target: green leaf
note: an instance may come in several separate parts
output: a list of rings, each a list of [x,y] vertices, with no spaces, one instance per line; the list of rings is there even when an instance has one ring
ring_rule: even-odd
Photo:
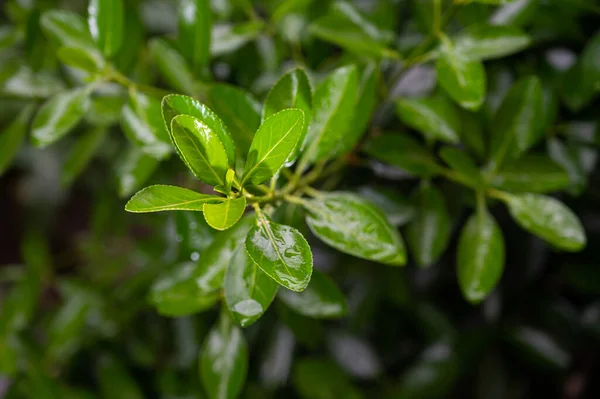
[[[53,39],[62,46],[77,47],[85,49],[89,51],[97,51],[85,21],[81,16],[72,12],[64,10],[48,10],[43,13],[40,19],[41,26],[46,35]]]
[[[483,180],[479,169],[471,157],[466,153],[456,148],[445,146],[440,152],[440,157],[456,172],[457,172],[463,182],[472,187],[479,187],[483,185]]]
[[[174,117],[178,115],[189,115],[195,117],[201,121],[217,134],[226,151],[230,166],[234,166],[235,156],[235,149],[233,140],[224,123],[214,112],[201,102],[191,97],[173,94],[163,98],[162,103],[162,115],[166,126],[169,131],[171,130],[171,123]]]
[[[281,285],[290,290],[299,292],[304,290],[310,281],[313,265],[312,253],[307,242],[300,232],[292,227],[274,223],[261,214],[257,214],[257,225],[250,230],[245,241],[245,246],[250,256],[264,272]]]
[[[556,138],[548,140],[547,146],[549,155],[554,162],[565,170],[569,177],[571,184],[570,191],[576,194],[581,193],[587,184],[587,178],[582,161],[578,153],[578,147],[566,145]]]
[[[349,193],[340,192],[325,195],[319,198],[303,202],[303,206],[309,211],[306,218],[307,223],[314,234],[327,244],[343,252],[360,258],[392,265],[402,265],[406,262],[404,244],[396,228],[391,225],[380,210],[367,201],[356,195]]]
[[[304,118],[304,113],[299,109],[286,109],[275,114],[266,119],[262,125],[258,129],[250,147],[245,167],[244,176],[242,180],[242,186],[246,182],[256,185],[261,184],[277,174],[286,161],[293,153],[298,144],[303,132]]]
[[[225,293],[225,299],[229,310],[234,321],[243,327],[247,327],[259,319],[268,308],[272,302],[277,292],[279,285],[258,267],[258,266],[250,257],[244,247],[240,247],[236,251],[227,270],[224,289]]]
[[[61,176],[61,183],[66,186],[71,184],[76,179],[89,163],[91,159],[101,145],[107,134],[107,129],[102,126],[90,129],[81,136],[70,150],[62,169]]]
[[[103,398],[108,398],[113,397],[117,391],[121,399],[142,399],[144,396],[140,388],[123,363],[115,356],[105,356],[99,357],[97,365],[97,372],[100,389]]]
[[[173,317],[178,317],[197,313],[213,307],[219,300],[219,293],[215,291],[206,291],[196,280],[198,267],[193,263],[187,262],[181,264],[162,273],[154,282],[151,288],[149,296],[149,302],[156,307],[158,313],[164,316]]]
[[[311,124],[303,146],[305,148],[301,163],[308,164],[328,159],[338,151],[344,136],[350,128],[357,98],[358,74],[355,66],[347,66],[336,69],[317,87],[313,99],[313,114]]]
[[[87,90],[83,89],[68,90],[55,95],[45,102],[39,110],[33,122],[31,131],[32,141],[34,145],[41,148],[53,143],[61,138],[76,126],[86,111],[89,102]]]
[[[225,184],[225,178],[229,165],[228,156],[224,147],[217,134],[211,129],[209,125],[198,119],[192,116],[184,115],[177,115],[171,122],[171,137],[181,158],[189,169],[192,171],[197,178],[206,183],[215,186]]]
[[[99,49],[108,57],[115,56],[121,46],[123,41],[124,21],[124,13],[122,0],[90,0],[88,11],[89,15],[88,22],[90,32]]]
[[[191,190],[180,187],[165,185],[154,185],[145,188],[134,195],[128,202],[125,207],[125,211],[136,213],[156,212],[160,211],[177,210],[202,211],[204,203],[217,203],[222,202],[225,198],[212,195],[201,194]]]
[[[294,387],[301,399],[330,399],[334,398],[355,399],[362,399],[363,396],[358,389],[354,387],[347,375],[345,375],[338,365],[331,360],[326,358],[306,358],[295,361],[292,380]]]
[[[404,196],[393,189],[366,185],[359,189],[359,194],[382,210],[392,225],[397,226],[401,226],[407,223],[414,218],[416,211],[415,205]]]
[[[396,102],[396,111],[401,121],[410,127],[420,132],[426,137],[454,144],[459,141],[460,119],[456,109],[450,101],[445,97],[438,95],[426,98],[401,99]]]
[[[565,251],[579,251],[585,247],[586,243],[586,237],[582,224],[576,215],[561,202],[553,198],[537,194],[528,194],[512,195],[504,193],[501,198],[506,203],[512,216],[520,226],[531,233],[540,237],[554,246]]]
[[[4,82],[0,89],[0,93],[11,96],[30,98],[42,98],[49,97],[65,89],[63,82],[54,74],[42,71],[35,73],[28,66],[22,65],[16,71],[11,71],[8,79],[4,80],[0,69],[0,83]]]
[[[179,3],[178,10],[178,43],[180,50],[188,60],[192,68],[197,71],[207,65],[209,61],[210,55],[211,32],[212,26],[212,13],[209,0],[184,0]]]
[[[426,267],[430,266],[438,260],[445,250],[449,242],[451,230],[451,222],[445,199],[442,193],[436,188],[429,184],[422,184],[420,188],[415,193],[413,197],[413,201],[417,208],[416,216],[408,226],[407,233],[407,241],[415,260],[420,267]]]
[[[212,292],[220,290],[224,286],[226,273],[237,250],[243,247],[249,231],[254,225],[254,216],[246,216],[231,228],[225,231],[216,234],[213,243],[202,253],[198,263],[198,269],[194,273],[195,279],[199,287],[206,292]]]
[[[157,167],[159,162],[154,158],[147,156],[135,146],[130,146],[125,149],[120,162],[117,167],[118,183],[118,194],[121,198],[129,196],[141,188],[150,177]]]
[[[87,122],[93,125],[110,126],[119,122],[126,99],[119,95],[110,94],[105,96],[96,96],[92,97],[88,111],[84,117]]]
[[[212,328],[203,344],[199,364],[202,384],[210,399],[233,399],[238,397],[243,387],[246,377],[248,366],[248,348],[241,329],[234,325],[227,312],[222,312],[217,324]]]
[[[528,77],[520,80],[514,84],[506,95],[492,122],[491,143],[491,162],[492,168],[498,169],[505,159],[515,159],[539,141],[542,137],[540,124],[543,119],[543,96],[541,84],[537,77]]]
[[[220,230],[226,230],[236,224],[243,214],[246,206],[246,198],[242,196],[242,197],[234,199],[228,199],[222,202],[214,204],[204,202],[203,209],[205,219],[208,224],[215,229]]]
[[[265,25],[263,21],[251,21],[251,22],[236,24],[223,24],[215,25],[212,30],[212,34],[211,47],[210,51],[212,56],[216,57],[235,52],[249,42],[255,39],[261,32]]]
[[[360,55],[379,58],[389,56],[392,52],[386,48],[386,44],[391,40],[392,36],[383,32],[356,9],[352,4],[347,2],[337,1],[331,7],[329,11],[326,15],[315,20],[309,27],[310,32],[321,39],[330,42]]]
[[[469,218],[461,233],[458,245],[457,262],[457,274],[460,287],[464,297],[473,304],[479,303],[489,295],[499,281],[504,268],[505,250],[504,241],[501,230],[491,215],[484,208]]]
[[[437,61],[436,66],[438,81],[447,94],[457,102],[462,107],[469,110],[474,111],[478,110],[484,102],[486,90],[486,77],[485,70],[481,62],[470,58],[469,53],[462,53],[447,40],[443,42],[441,49],[441,54]]]
[[[208,96],[213,109],[222,119],[227,127],[233,138],[240,155],[243,157],[247,154],[253,139],[254,135],[260,124],[260,105],[257,100],[248,93],[236,87],[224,84],[217,84],[212,86]]]
[[[546,193],[566,189],[571,185],[571,181],[567,172],[551,160],[548,156],[540,154],[532,154],[506,164],[494,177],[492,183],[495,187],[505,190],[521,192]]]
[[[310,283],[306,289],[302,292],[293,292],[288,290],[284,290],[279,293],[279,298],[288,306],[293,310],[302,315],[315,318],[338,318],[343,316],[348,312],[346,301],[342,292],[331,278],[324,274],[315,270],[312,275]]]
[[[378,160],[392,165],[398,167],[418,176],[433,176],[438,174],[442,168],[437,162],[433,154],[415,140],[405,134],[392,133],[388,133],[380,136],[377,136],[368,141],[364,149],[367,154]]]
[[[57,56],[61,62],[74,68],[80,69],[87,72],[93,73],[100,70],[103,66],[103,60],[94,53],[80,47],[72,47],[64,46],[58,49]]]
[[[562,83],[562,89],[563,99],[566,105],[573,111],[579,111],[585,106],[590,103],[600,88],[600,64],[597,59],[600,55],[600,33],[596,33],[592,38],[588,39],[586,45],[577,61],[567,72]]]
[[[160,160],[168,157],[172,150],[172,146],[169,135],[161,116],[161,102],[157,99],[140,92],[132,88],[129,92],[129,99],[128,104],[123,107],[121,117],[121,124],[123,131],[128,138],[146,154]]]
[[[193,74],[182,55],[166,40],[161,38],[156,38],[149,41],[148,45],[153,62],[162,76],[168,84],[180,92],[190,94],[194,93],[195,83]]]
[[[25,138],[29,122],[35,111],[35,107],[32,103],[23,108],[11,124],[6,127],[4,131],[0,135],[0,177],[10,165],[20,148]]]
[[[268,93],[263,107],[262,116],[263,121],[278,112],[287,108],[296,108],[304,111],[304,124],[302,134],[299,140],[300,145],[296,146],[293,155],[287,160],[292,163],[298,156],[303,142],[308,130],[312,116],[312,91],[309,80],[304,70],[299,68],[291,71],[281,77],[275,84]]]
[[[474,59],[485,60],[500,58],[519,52],[530,46],[532,41],[530,37],[520,29],[513,26],[502,26],[492,25],[485,23],[480,23],[468,27],[459,33],[453,40],[457,51]]]

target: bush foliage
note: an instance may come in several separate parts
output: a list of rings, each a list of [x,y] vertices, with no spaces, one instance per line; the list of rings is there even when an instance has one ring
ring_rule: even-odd
[[[6,0],[0,26],[0,234],[0,398],[181,398],[390,398],[598,398],[600,386],[592,377],[600,368],[600,276],[595,249],[599,236],[597,203],[598,94],[600,87],[600,6],[593,0],[365,0],[361,1],[271,0]]]

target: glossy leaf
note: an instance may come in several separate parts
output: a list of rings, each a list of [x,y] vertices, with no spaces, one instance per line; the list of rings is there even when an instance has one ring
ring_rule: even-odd
[[[257,215],[257,225],[250,230],[245,241],[246,250],[254,262],[269,276],[282,286],[290,290],[298,292],[303,291],[307,286],[310,280],[313,267],[312,253],[306,240],[299,231],[292,227],[272,222],[263,215]]]
[[[380,187],[363,186],[359,190],[359,194],[364,198],[382,210],[392,225],[397,226],[401,226],[413,219],[416,213],[416,208],[409,199],[391,189]]]
[[[306,289],[302,292],[294,292],[287,290],[282,290],[279,294],[279,298],[288,306],[293,310],[302,315],[315,318],[336,318],[344,316],[347,312],[347,307],[346,300],[343,294],[332,279],[322,273],[315,270],[312,275],[310,283]]]
[[[352,66],[337,68],[316,88],[313,98],[313,113],[310,127],[303,145],[305,149],[301,158],[301,163],[311,163],[327,159],[339,150],[340,143],[350,127],[352,120],[352,115],[356,102],[358,83],[358,73],[356,67]]]
[[[217,57],[234,52],[242,47],[257,37],[264,27],[264,23],[260,21],[253,21],[251,22],[236,24],[220,24],[213,26],[212,33],[211,48],[210,52],[213,57]]]
[[[167,40],[160,38],[155,38],[149,42],[148,46],[154,63],[162,76],[170,86],[183,93],[190,94],[194,93],[195,87],[194,76],[185,59]]]
[[[223,84],[219,84],[211,87],[209,94],[209,99],[213,110],[222,119],[235,142],[237,151],[243,155],[247,154],[253,139],[254,135],[260,124],[260,104],[248,93],[235,87]]]
[[[584,248],[586,242],[586,238],[584,230],[578,217],[568,208],[561,202],[551,197],[535,194],[506,195],[502,199],[505,201],[513,218],[521,227],[535,235],[540,237],[554,246],[565,251],[579,251]]]
[[[246,198],[244,197],[233,199],[228,199],[221,202],[213,204],[204,202],[203,207],[204,216],[208,224],[215,229],[220,230],[226,230],[236,224],[243,214],[246,206]]]
[[[455,108],[449,100],[441,96],[437,95],[429,98],[409,99],[401,99],[396,102],[396,111],[401,121],[407,125],[423,134],[424,136],[450,143],[456,143],[459,141],[460,119]]]
[[[214,292],[220,290],[224,286],[226,273],[237,250],[243,247],[248,233],[254,224],[254,215],[244,217],[236,224],[231,228],[226,231],[217,233],[213,242],[202,254],[198,262],[198,269],[195,273],[195,279],[200,287],[207,292]]]
[[[246,377],[248,366],[248,351],[246,342],[241,329],[233,324],[232,320],[226,312],[222,312],[218,322],[210,331],[202,347],[199,364],[201,381],[210,399],[234,399],[241,393]]]
[[[124,21],[124,13],[122,0],[90,0],[88,8],[89,17],[88,22],[90,32],[99,49],[108,57],[112,57],[117,53],[121,46],[123,41]]]
[[[458,245],[457,264],[456,263],[458,280],[463,296],[470,302],[475,304],[480,302],[488,296],[498,283],[503,272],[505,255],[504,241],[501,230],[491,215],[484,209],[471,216],[468,220],[461,233]]]
[[[464,152],[452,147],[444,147],[440,152],[440,156],[453,170],[459,174],[464,183],[472,187],[479,187],[484,183],[479,170],[472,158]]]
[[[43,13],[40,20],[41,26],[45,33],[63,46],[75,47],[93,50],[95,46],[85,21],[80,15],[64,10],[48,10]]]
[[[506,164],[494,177],[492,182],[495,187],[505,190],[512,191],[523,192],[546,193],[566,189],[571,185],[571,181],[567,172],[545,155],[537,154],[532,154]]]
[[[35,110],[35,106],[31,104],[24,107],[11,124],[7,126],[5,130],[0,135],[0,176],[10,165],[19,150],[25,138],[29,122]]]
[[[444,196],[438,189],[431,185],[427,184],[423,184],[413,196],[413,201],[417,208],[416,215],[408,226],[407,233],[407,240],[409,247],[412,251],[412,255],[417,263],[421,267],[426,267],[430,266],[438,260],[445,250],[449,242],[451,229],[451,221]]]
[[[80,69],[87,72],[93,73],[99,70],[103,67],[103,60],[95,53],[79,47],[75,47],[63,46],[58,50],[57,55],[61,62],[72,67]]]
[[[31,135],[33,144],[38,147],[44,147],[55,142],[61,138],[77,125],[85,112],[88,104],[88,93],[83,89],[74,89],[76,90],[67,91],[60,93],[50,98],[39,110],[32,124],[32,128]]]
[[[462,53],[472,58],[480,60],[486,60],[504,57],[521,51],[530,46],[532,40],[528,35],[518,28],[511,26],[499,26],[480,23],[468,27],[459,33],[454,39],[456,49]]]
[[[125,206],[125,210],[129,212],[139,213],[178,210],[202,211],[205,203],[218,203],[222,202],[224,198],[212,195],[198,193],[194,191],[180,187],[164,185],[154,185],[145,188],[134,195]]]
[[[94,154],[99,148],[106,136],[107,130],[103,127],[100,127],[88,130],[78,139],[76,143],[71,149],[68,156],[65,161],[61,176],[61,183],[64,185],[69,185],[76,179],[89,163]]]
[[[242,180],[242,186],[246,181],[252,184],[257,185],[266,181],[277,174],[286,161],[293,153],[298,144],[303,132],[304,119],[304,115],[302,111],[298,109],[286,109],[275,114],[265,120],[256,133],[249,150],[245,168],[244,176]]]
[[[215,186],[225,184],[225,178],[229,165],[228,156],[224,147],[217,134],[211,129],[209,125],[192,116],[184,115],[177,115],[171,122],[171,137],[181,158],[189,169],[193,172],[196,177],[208,184]]]
[[[180,2],[178,10],[178,42],[181,52],[185,55],[193,69],[197,70],[207,65],[209,61],[212,23],[212,13],[209,0],[184,0]]]
[[[240,247],[236,251],[227,270],[224,288],[226,302],[231,316],[236,323],[243,327],[247,327],[259,319],[268,308],[275,297],[278,289],[279,285],[259,268],[257,264],[251,259],[244,247]]]
[[[124,132],[130,140],[134,143],[145,153],[157,159],[163,159],[171,153],[172,147],[167,130],[161,116],[161,104],[159,100],[136,90],[130,90],[128,104],[123,107],[121,117],[121,125]]]
[[[383,213],[370,203],[354,194],[340,192],[326,195],[303,203],[308,212],[306,219],[307,223],[314,234],[327,244],[343,252],[360,258],[396,266],[405,264],[406,258],[404,245],[396,228],[390,225]]]
[[[438,174],[441,169],[433,154],[415,140],[405,134],[392,133],[388,133],[376,137],[368,141],[365,147],[365,152],[372,157],[383,162],[393,165],[419,176],[432,176]]]
[[[492,122],[491,151],[491,162],[497,169],[505,159],[516,159],[524,152],[538,142],[541,137],[540,122],[542,120],[543,104],[541,84],[536,77],[529,77],[521,80],[514,84],[506,95],[500,108],[496,113]]]
[[[486,79],[485,70],[481,62],[470,58],[469,54],[460,51],[448,41],[443,43],[440,56],[437,61],[436,66],[438,81],[447,94],[457,102],[463,108],[473,111],[478,110],[482,105],[485,98],[486,86]]]

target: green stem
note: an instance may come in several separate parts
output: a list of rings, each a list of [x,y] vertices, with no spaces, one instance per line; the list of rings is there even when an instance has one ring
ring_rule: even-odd
[[[168,91],[148,85],[136,83],[118,71],[111,67],[107,73],[107,80],[111,80],[120,84],[128,88],[133,89],[139,90],[156,96],[161,98],[172,93]]]

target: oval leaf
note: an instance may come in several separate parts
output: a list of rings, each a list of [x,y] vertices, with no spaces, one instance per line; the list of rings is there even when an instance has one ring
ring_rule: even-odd
[[[115,55],[121,46],[123,41],[124,19],[123,5],[122,0],[90,0],[88,11],[89,15],[88,22],[90,33],[100,49],[107,57],[111,57]]]
[[[182,55],[166,40],[161,38],[156,38],[149,41],[148,47],[153,61],[159,72],[169,85],[180,92],[189,94],[194,93],[195,83],[193,74]]]
[[[456,143],[459,141],[460,119],[456,109],[448,99],[442,96],[437,95],[428,98],[401,99],[396,102],[396,111],[401,121],[410,127],[420,132],[426,137],[431,137],[449,143]]]
[[[180,156],[186,165],[194,174],[199,179],[206,183],[214,186],[221,185],[225,185],[225,179],[229,164],[228,157],[224,147],[217,134],[205,123],[194,117],[186,115],[177,115],[171,122],[171,137]]]
[[[561,202],[553,198],[537,194],[527,194],[513,195],[505,194],[501,199],[505,201],[513,218],[521,227],[535,235],[540,237],[554,246],[565,251],[579,251],[585,247],[586,241],[586,237],[582,224],[576,215]]]
[[[246,249],[251,257],[264,272],[281,285],[290,290],[299,292],[304,290],[307,286],[311,277],[313,266],[312,254],[308,243],[299,231],[289,226],[277,224],[272,222],[262,215],[257,215],[257,225],[250,230],[245,242]]]
[[[315,270],[313,273],[310,283],[304,291],[299,293],[286,290],[280,292],[279,297],[285,304],[298,313],[305,316],[316,318],[336,318],[344,316],[347,312],[347,305],[343,294],[332,279],[325,275]]]
[[[88,49],[95,49],[94,43],[85,21],[80,15],[64,10],[48,10],[43,13],[40,19],[41,26],[45,34],[52,38],[62,46],[70,46]]]
[[[402,265],[406,262],[404,245],[397,229],[390,224],[381,211],[376,208],[369,202],[356,195],[349,193],[333,193],[319,198],[303,202],[304,206],[309,212],[306,218],[307,223],[314,234],[327,244],[345,253],[361,258],[392,265]]]
[[[487,297],[497,284],[503,272],[505,255],[504,241],[501,230],[493,218],[487,211],[483,210],[470,217],[463,229],[459,240],[457,258],[457,272],[459,284],[464,297],[470,302],[475,304],[480,302]]]
[[[232,317],[240,326],[245,327],[250,325],[260,318],[270,305],[276,295],[279,285],[258,267],[258,266],[249,256],[245,248],[240,247],[232,258],[226,274],[224,290],[226,302]]]
[[[120,197],[126,197],[139,190],[150,177],[157,167],[159,162],[155,159],[146,155],[136,147],[131,144],[124,152],[121,157],[121,162],[117,165],[118,187],[118,193]]]
[[[220,230],[226,230],[236,224],[243,214],[246,206],[246,197],[241,197],[236,199],[228,199],[222,202],[214,204],[206,203],[203,206],[203,210],[205,219],[208,224],[215,229]]]
[[[179,187],[166,185],[154,185],[145,188],[134,195],[125,206],[125,210],[129,212],[140,213],[177,210],[202,211],[204,203],[210,203],[221,202],[224,198],[212,195],[201,194],[191,190]]]
[[[178,11],[178,42],[180,50],[185,56],[194,70],[198,70],[207,65],[210,57],[210,49],[212,22],[212,13],[210,5],[210,0],[184,0],[180,2]]]
[[[456,49],[462,53],[474,59],[485,60],[504,57],[520,51],[528,47],[531,43],[531,38],[521,30],[515,27],[506,25],[502,26],[491,25],[483,23],[470,26],[462,31],[454,40]]]
[[[571,185],[571,181],[567,172],[551,160],[548,156],[540,154],[532,154],[506,164],[495,176],[492,181],[493,185],[498,188],[511,191],[540,193],[544,193],[566,189]]]
[[[266,181],[276,174],[292,154],[298,143],[303,131],[304,119],[304,115],[302,111],[298,109],[287,109],[277,113],[265,120],[256,133],[248,153],[242,185],[247,181],[252,184],[257,185]]]

